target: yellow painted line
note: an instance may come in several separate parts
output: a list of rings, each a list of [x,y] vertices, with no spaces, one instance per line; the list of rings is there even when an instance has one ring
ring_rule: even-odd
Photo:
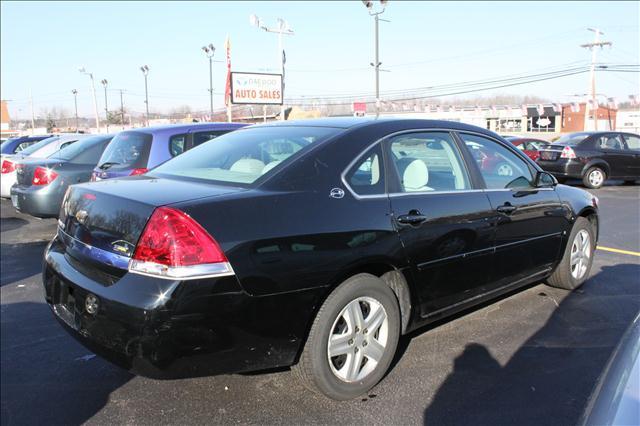
[[[597,249],[600,250],[612,252],[616,253],[629,255],[636,256],[640,257],[640,252],[639,252],[624,250],[613,248],[601,246],[597,246]]]

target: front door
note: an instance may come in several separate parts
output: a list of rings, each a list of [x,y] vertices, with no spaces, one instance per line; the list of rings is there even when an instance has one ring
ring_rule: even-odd
[[[483,292],[488,280],[492,264],[493,230],[491,224],[492,209],[487,197],[482,190],[475,189],[460,152],[460,147],[449,132],[412,132],[393,137],[385,145],[389,168],[389,183],[390,201],[396,227],[411,265],[418,292],[422,317],[436,317],[449,307]]]
[[[492,289],[503,287],[546,273],[558,258],[562,239],[565,219],[564,212],[558,196],[553,188],[535,188],[534,183],[534,169],[513,150],[498,142],[478,135],[459,133],[470,150],[480,150],[483,154],[482,158],[492,158],[491,164],[484,162],[477,162],[479,172],[486,185],[486,192],[494,212],[493,221],[495,228],[495,264],[490,280]],[[481,158],[476,154],[473,158]]]
[[[625,176],[640,179],[640,136],[629,134],[623,134],[626,144],[625,151],[626,155],[625,168]]]

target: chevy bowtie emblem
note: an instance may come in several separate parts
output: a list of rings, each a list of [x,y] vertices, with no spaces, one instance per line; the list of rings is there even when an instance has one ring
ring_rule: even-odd
[[[76,219],[80,224],[84,224],[88,216],[88,212],[84,210],[80,210],[76,212],[75,217]]]
[[[344,190],[340,188],[332,188],[329,195],[332,198],[339,199],[343,198],[345,194]]]

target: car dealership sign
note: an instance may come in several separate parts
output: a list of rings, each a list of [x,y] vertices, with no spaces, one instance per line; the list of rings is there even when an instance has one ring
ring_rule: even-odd
[[[283,91],[282,84],[282,74],[249,73],[231,72],[231,102],[234,104],[264,104],[283,105],[282,95]]]

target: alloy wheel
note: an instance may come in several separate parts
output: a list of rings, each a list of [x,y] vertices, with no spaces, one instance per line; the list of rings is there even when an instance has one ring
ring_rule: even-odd
[[[588,179],[591,185],[595,187],[597,187],[601,186],[604,180],[604,176],[602,171],[595,169],[589,174]]]
[[[327,346],[327,356],[332,373],[341,380],[347,382],[354,382],[362,380],[373,372],[384,355],[389,335],[389,322],[386,311],[381,303],[372,297],[360,297],[348,303],[338,315],[332,327]]]
[[[575,237],[571,247],[570,264],[571,274],[574,279],[579,280],[584,277],[588,267],[591,254],[591,245],[589,233],[585,229],[581,229]]]

